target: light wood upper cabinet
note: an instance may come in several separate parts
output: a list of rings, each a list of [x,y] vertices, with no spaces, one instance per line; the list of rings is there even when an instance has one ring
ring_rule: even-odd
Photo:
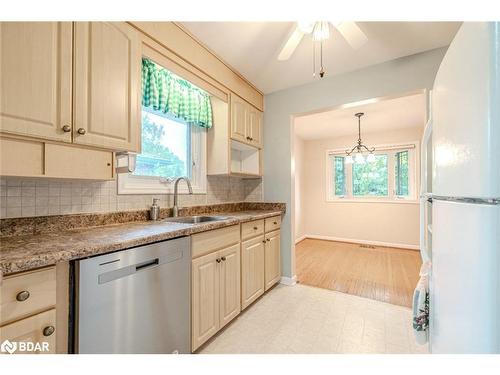
[[[250,144],[256,147],[261,148],[263,144],[262,143],[262,113],[249,105],[248,130],[250,140]]]
[[[241,312],[241,296],[240,291],[241,287],[240,282],[240,243],[219,252],[221,260],[220,267],[220,315],[219,319],[220,323],[220,328],[224,327],[229,322]]]
[[[265,239],[266,239],[265,250],[265,289],[266,291],[279,281],[281,277],[280,258],[280,230],[278,230],[273,232],[266,234]]]
[[[71,128],[72,122],[71,116],[72,68],[72,22],[0,22],[0,80],[1,84],[0,99],[0,131],[12,134],[39,137],[46,139],[71,142],[71,131],[63,131],[64,126]]]
[[[220,325],[219,320],[219,287],[220,283],[219,274],[219,262],[216,261],[219,256],[217,252],[192,260],[192,349],[195,350],[218,331]]]
[[[261,235],[242,243],[241,254],[242,258],[241,265],[241,272],[242,278],[241,282],[242,304],[242,310],[248,306],[260,296],[264,293],[264,236]]]
[[[248,141],[247,137],[249,136],[247,130],[248,126],[247,122],[249,116],[248,105],[245,101],[234,94],[231,94],[231,138],[235,140],[247,143]]]
[[[75,27],[75,64],[74,113],[75,123],[73,127],[74,142],[76,143],[120,150],[138,150],[138,145],[140,122],[140,69],[141,63],[140,40],[137,30],[125,23],[101,22],[76,22]]]
[[[234,93],[231,93],[230,97],[231,105],[230,112],[231,110],[231,139],[256,147],[261,148],[262,146],[262,112],[256,109]]]

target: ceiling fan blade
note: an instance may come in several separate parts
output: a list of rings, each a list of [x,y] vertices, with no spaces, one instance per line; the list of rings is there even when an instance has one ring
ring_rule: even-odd
[[[289,59],[295,50],[302,39],[304,34],[295,24],[293,29],[286,42],[283,46],[278,56],[278,61],[284,61]]]
[[[367,42],[368,39],[364,33],[355,22],[350,21],[350,22],[333,23],[342,36],[343,36],[353,49],[357,49]]]

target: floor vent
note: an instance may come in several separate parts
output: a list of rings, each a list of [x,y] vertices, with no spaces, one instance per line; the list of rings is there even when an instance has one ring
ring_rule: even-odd
[[[376,247],[372,245],[366,244],[360,244],[359,246],[362,248],[366,248],[375,249]]]

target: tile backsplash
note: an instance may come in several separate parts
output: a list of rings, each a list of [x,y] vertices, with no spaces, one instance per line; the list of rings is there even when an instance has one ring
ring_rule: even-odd
[[[7,177],[0,177],[0,218],[8,218],[98,212],[108,212],[145,209],[151,205],[153,197],[161,199],[159,203],[161,207],[171,207],[173,203],[173,194],[129,195],[118,195],[116,181],[93,181],[29,178]],[[179,206],[187,206],[244,201],[262,201],[262,179],[244,179],[226,176],[207,176],[207,194],[179,195]]]

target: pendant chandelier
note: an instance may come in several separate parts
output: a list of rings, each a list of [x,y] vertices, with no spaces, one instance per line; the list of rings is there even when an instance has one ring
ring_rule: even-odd
[[[346,150],[345,153],[346,153],[345,162],[350,164],[354,161],[360,164],[364,164],[367,160],[367,162],[371,162],[375,161],[375,155],[372,153],[375,151],[375,147],[369,148],[362,143],[361,134],[361,118],[365,113],[360,112],[355,114],[358,119],[358,140],[356,145],[352,147],[350,151]],[[368,154],[365,161],[365,157],[362,153],[366,151]]]

